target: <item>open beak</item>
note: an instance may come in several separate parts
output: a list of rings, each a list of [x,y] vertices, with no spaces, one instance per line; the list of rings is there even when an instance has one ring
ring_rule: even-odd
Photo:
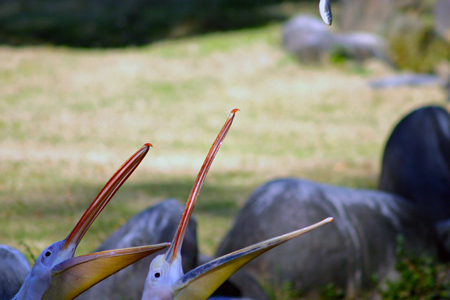
[[[44,298],[49,299],[73,299],[73,295],[78,295],[98,282],[140,259],[155,252],[167,247],[170,244],[162,244],[151,246],[140,247],[100,252],[76,257],[73,257],[77,247],[84,235],[96,218],[121,186],[137,167],[148,152],[152,144],[146,144],[129,158],[109,180],[85,212],[66,239],[62,241],[62,245],[57,257],[54,262],[51,270],[52,282],[52,286],[47,291]]]
[[[171,245],[166,254],[165,260],[170,264],[177,258],[181,257],[181,248],[189,221],[191,216],[198,196],[204,181],[214,159],[224,139],[230,128],[238,108],[231,111],[231,112],[224,125],[213,144],[203,164],[196,180],[190,194],[184,211]]]
[[[162,244],[104,251],[75,257],[65,261],[55,266],[52,270],[52,285],[45,294],[43,299],[55,299],[68,300],[73,299],[97,283],[126,267],[135,262],[143,258],[169,246],[169,243],[160,243]]]
[[[330,217],[312,225],[256,244],[220,257],[194,269],[187,273],[172,285],[173,290],[175,295],[174,300],[180,300],[197,299],[199,300],[206,299],[226,280],[239,269],[255,258],[269,250],[290,240],[291,239],[308,232],[334,220]]]
[[[142,161],[152,145],[150,144],[146,144],[129,158],[110,179],[103,188],[85,212],[71,232],[65,240],[60,252],[60,258],[67,257],[67,252],[71,253],[73,258],[76,248],[86,232],[97,217],[117,191]]]

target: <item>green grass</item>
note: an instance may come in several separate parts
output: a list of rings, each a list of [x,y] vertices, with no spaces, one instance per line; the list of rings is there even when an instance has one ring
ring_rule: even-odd
[[[391,70],[373,61],[364,66],[364,72],[355,72],[345,66],[304,67],[283,52],[279,44],[280,25],[273,24],[265,27],[162,42],[146,47],[109,50],[92,50],[45,46],[16,48],[0,47],[0,186],[0,243],[11,245],[26,253],[27,245],[36,256],[47,245],[66,236],[89,204],[116,169],[144,143],[151,142],[154,146],[140,167],[117,194],[88,232],[80,245],[78,253],[92,251],[114,230],[139,211],[165,198],[173,197],[185,202],[198,171],[209,148],[231,109],[241,109],[211,169],[195,211],[199,224],[200,250],[211,256],[231,225],[235,216],[253,189],[271,179],[288,176],[301,177],[325,183],[358,188],[375,188],[384,144],[394,125],[408,111],[423,104],[444,103],[442,91],[434,87],[370,90],[365,82],[369,79],[391,74]]]

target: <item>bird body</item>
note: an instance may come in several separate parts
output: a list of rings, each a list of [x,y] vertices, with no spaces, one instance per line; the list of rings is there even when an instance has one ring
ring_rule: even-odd
[[[26,258],[21,252],[13,248],[6,245],[0,245],[0,300],[11,300],[15,294],[17,294],[30,271],[30,267]]]

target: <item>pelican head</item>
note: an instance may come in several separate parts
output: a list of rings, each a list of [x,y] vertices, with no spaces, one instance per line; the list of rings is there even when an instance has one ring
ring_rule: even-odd
[[[145,288],[143,294],[143,299],[150,300],[148,299],[157,300],[167,300],[174,299],[174,292],[171,287],[176,281],[184,275],[182,268],[182,264],[181,257],[176,257],[171,263],[167,262],[164,255],[158,255],[152,262],[150,266],[149,272],[145,282]]]
[[[146,279],[142,300],[202,300],[206,299],[226,280],[239,269],[253,259],[265,252],[291,239],[332,221],[332,218],[328,218],[308,227],[291,232],[259,243],[223,256],[213,260],[184,274],[182,268],[181,248],[185,232],[197,198],[209,169],[233,121],[237,108],[231,112],[222,129],[213,144],[206,158],[195,182],[188,199],[185,210],[181,219],[174,237],[170,246],[166,253],[158,256],[153,260],[150,266],[148,275]]]
[[[47,247],[39,256],[21,288],[12,300],[60,299],[64,300],[74,298],[93,285],[132,263],[142,258],[168,246],[167,243],[157,245],[105,251],[74,257],[77,246],[93,222],[116,192],[137,167],[148,152],[151,144],[146,144],[128,159],[107,183],[85,212],[77,224],[66,238]]]

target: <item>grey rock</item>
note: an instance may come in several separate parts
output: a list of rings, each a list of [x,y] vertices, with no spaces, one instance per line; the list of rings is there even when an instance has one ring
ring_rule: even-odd
[[[420,86],[433,85],[444,86],[445,82],[442,78],[436,75],[423,74],[405,73],[406,74],[401,74],[390,76],[375,80],[370,81],[368,85],[372,88],[386,88],[406,86]]]
[[[297,55],[302,62],[311,63],[316,63],[321,61],[326,53],[330,50],[332,44],[333,36],[326,25],[320,19],[310,16],[300,15],[293,18],[284,24],[282,29],[283,45],[286,50]]]
[[[334,36],[333,43],[333,48],[338,48],[346,58],[347,57],[353,59],[357,61],[362,62],[368,59],[375,58],[379,59],[385,62],[390,65],[392,65],[392,63],[389,59],[386,54],[387,50],[387,45],[383,38],[375,34],[366,32],[349,32],[351,33],[338,34]]]
[[[155,244],[165,242],[171,242],[185,208],[177,201],[173,199],[167,199],[149,208],[135,216],[110,236],[96,251],[145,245]],[[145,280],[147,276],[150,264],[154,257],[160,253],[149,256],[141,260],[122,270],[96,285],[75,299],[105,300],[110,299],[134,299],[139,300],[142,296]],[[197,259],[198,253],[196,235],[196,223],[194,218],[191,218],[186,233],[181,253],[183,258],[183,268],[186,273],[197,265]]]
[[[395,253],[396,239],[399,234],[404,235],[406,242],[405,247],[411,251],[436,253],[436,240],[434,227],[424,221],[422,217],[409,202],[399,197],[378,191],[358,190],[332,186],[291,178],[272,181],[255,190],[237,217],[234,224],[217,251],[218,256],[240,249],[247,246],[306,226],[330,216],[335,219],[332,223],[325,225],[274,249],[258,257],[242,269],[258,279],[273,281],[280,286],[289,281],[296,290],[310,298],[316,298],[323,287],[330,283],[344,290],[349,297],[362,290],[373,288],[372,278],[375,274],[380,280],[394,274]]]
[[[405,116],[395,127],[386,144],[383,156],[382,167],[379,183],[379,189],[385,191],[399,195],[413,203],[434,223],[450,219],[450,114],[440,106],[425,106],[417,109]]]
[[[319,63],[329,56],[330,51],[339,51],[341,55],[361,62],[370,58],[377,58],[391,64],[386,54],[386,42],[379,36],[371,33],[363,32],[355,32],[340,34],[333,34],[324,23],[315,17],[304,15],[300,15],[293,18],[284,24],[282,29],[283,43],[283,47],[289,52],[294,53],[303,63]]]
[[[24,255],[17,250],[11,247],[4,245],[0,245],[0,300],[8,300],[12,299],[19,290],[23,283],[26,277],[30,271],[30,267]]]

